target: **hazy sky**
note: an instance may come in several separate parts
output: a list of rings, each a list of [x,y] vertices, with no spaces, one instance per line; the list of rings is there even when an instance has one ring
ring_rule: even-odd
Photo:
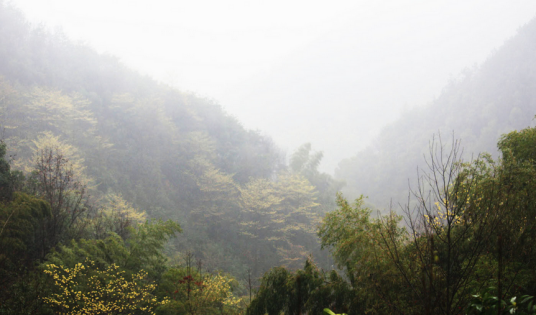
[[[338,161],[355,153],[370,143],[381,127],[397,118],[403,109],[424,105],[438,95],[445,84],[464,69],[481,63],[522,25],[536,15],[536,0],[419,0],[290,1],[195,0],[185,1],[154,0],[150,1],[122,0],[11,0],[13,4],[21,9],[31,21],[46,23],[51,29],[59,25],[70,38],[85,42],[97,50],[118,56],[127,65],[186,91],[214,99],[248,128],[258,129],[269,135],[290,154],[296,147],[305,142],[311,142],[314,149],[326,152],[322,170],[332,172]]]

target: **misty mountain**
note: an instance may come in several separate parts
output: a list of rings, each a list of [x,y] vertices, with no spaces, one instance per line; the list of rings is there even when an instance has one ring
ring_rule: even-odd
[[[145,212],[149,218],[171,219],[181,224],[184,232],[171,246],[170,257],[190,251],[203,260],[206,268],[222,270],[241,276],[249,267],[256,277],[273,265],[301,263],[312,251],[319,250],[314,228],[320,214],[335,207],[335,187],[341,185],[316,170],[322,156],[305,146],[291,169],[285,165],[285,157],[271,139],[257,131],[248,130],[213,101],[160,84],[126,67],[115,57],[98,53],[84,44],[72,42],[60,32],[50,32],[43,27],[30,25],[21,13],[0,1],[0,122],[12,167],[23,171],[29,179],[40,155],[52,151],[67,160],[78,180],[87,185],[96,209],[104,207],[103,202],[119,197],[133,207]]]
[[[116,57],[96,52],[85,44],[73,42],[61,32],[30,24],[18,10],[0,0],[0,269],[0,314],[25,314],[133,312],[163,314],[284,314],[321,313],[327,306],[340,314],[389,314],[407,310],[413,314],[455,314],[470,306],[470,297],[497,282],[500,299],[503,285],[511,279],[509,295],[536,294],[533,242],[536,237],[534,144],[536,128],[504,134],[531,125],[536,111],[536,18],[478,68],[468,70],[445,88],[439,97],[428,105],[406,111],[402,118],[386,127],[372,145],[354,157],[340,162],[336,178],[319,170],[324,154],[313,149],[312,143],[304,143],[287,159],[270,137],[246,128],[214,101],[161,84],[126,67]],[[466,164],[453,192],[436,180],[434,206],[427,208],[427,199],[421,194],[417,225],[402,228],[402,217],[389,214],[378,220],[361,197],[352,205],[339,192],[345,184],[345,197],[370,196],[369,202],[382,210],[390,200],[402,202],[408,193],[407,178],[415,178],[417,166],[422,169],[431,139],[437,142],[439,132],[446,150],[452,134],[463,139],[466,159],[485,150],[497,157],[496,140],[507,158],[497,163]],[[330,49],[313,49],[329,66],[317,71],[326,79],[314,82],[290,76],[283,83],[289,87],[274,99],[293,101],[291,91],[330,90],[319,103],[344,102],[337,94],[352,88],[356,82],[330,83],[331,70],[338,72],[347,66],[331,57]],[[355,119],[355,112],[324,106],[325,120],[310,121],[320,132],[336,122],[334,116]],[[369,80],[352,93],[381,84],[383,74],[356,62],[355,67],[367,71]],[[313,71],[298,54],[285,67],[289,74]],[[288,108],[275,116],[307,116],[307,107]],[[349,152],[356,149],[349,133],[338,138]],[[380,50],[381,45],[366,48],[389,60],[390,51]],[[393,95],[371,101],[388,104]],[[297,122],[286,127],[305,128]],[[515,311],[515,298],[509,298]],[[405,73],[413,69],[408,62]]]
[[[341,161],[335,173],[335,177],[346,181],[347,185],[343,190],[347,196],[354,198],[361,194],[369,197],[369,201],[381,209],[387,209],[391,199],[396,207],[397,202],[404,203],[408,195],[408,178],[413,186],[417,177],[417,168],[426,169],[424,157],[429,153],[429,145],[432,138],[441,135],[442,141],[448,149],[453,137],[461,140],[465,160],[475,159],[480,152],[488,152],[495,156],[499,155],[495,144],[501,135],[513,130],[518,130],[533,125],[536,112],[536,27],[535,18],[518,31],[517,35],[509,40],[499,49],[493,52],[481,66],[465,70],[458,79],[451,81],[437,98],[425,106],[405,111],[400,119],[384,128],[376,139],[370,146],[351,158]]]
[[[340,160],[353,156],[370,144],[384,126],[397,120],[405,108],[425,105],[441,92],[442,87],[466,67],[484,61],[492,49],[499,47],[506,39],[514,35],[517,28],[531,18],[534,10],[525,3],[518,2],[502,7],[498,4],[478,0],[468,5],[464,2],[366,1],[357,2],[336,20],[331,23],[331,28],[279,59],[277,63],[231,87],[219,99],[223,106],[232,110],[248,126],[258,127],[268,132],[280,146],[290,151],[304,142],[310,142],[325,153],[320,168],[332,174]],[[506,7],[524,9],[525,16],[512,15]]]

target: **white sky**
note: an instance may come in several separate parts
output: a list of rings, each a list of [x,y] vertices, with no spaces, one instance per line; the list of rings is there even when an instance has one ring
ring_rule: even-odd
[[[370,143],[381,127],[397,118],[403,109],[426,104],[439,94],[443,86],[465,68],[481,63],[522,25],[536,15],[536,0],[367,0],[339,1],[285,0],[258,1],[250,0],[155,0],[149,1],[127,0],[11,0],[32,22],[43,22],[52,28],[60,26],[71,39],[84,41],[100,52],[111,53],[131,67],[184,90],[215,99],[248,128],[259,129],[270,136],[290,154],[296,147],[305,142],[312,142],[314,149],[325,151],[325,161],[321,168],[330,173],[342,158],[349,157]]]

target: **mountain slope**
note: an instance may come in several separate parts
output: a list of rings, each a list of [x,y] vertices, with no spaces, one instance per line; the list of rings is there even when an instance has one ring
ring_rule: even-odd
[[[178,256],[190,250],[212,270],[220,269],[242,276],[249,267],[256,277],[274,265],[299,263],[319,246],[313,229],[320,207],[316,201],[317,189],[304,176],[286,170],[283,156],[270,138],[252,130],[247,130],[215,102],[162,85],[125,67],[114,57],[99,54],[84,45],[71,42],[60,33],[52,33],[43,28],[30,25],[19,12],[0,1],[0,126],[15,167],[29,174],[34,168],[36,159],[46,148],[58,152],[73,165],[77,178],[89,186],[96,208],[100,207],[100,201],[121,196],[134,207],[143,210],[152,218],[171,219],[180,223],[185,233],[173,243],[170,256]]]
[[[497,155],[496,142],[501,135],[515,129],[521,129],[533,124],[533,118],[536,114],[536,25],[536,18],[521,28],[516,36],[506,42],[503,47],[492,53],[486,62],[476,69],[467,70],[461,78],[449,84],[438,97],[427,106],[405,112],[399,120],[386,127],[370,147],[353,157],[340,162],[335,176],[346,181],[345,194],[353,198],[361,194],[368,196],[370,202],[382,209],[388,208],[391,199],[396,204],[405,200],[408,194],[408,178],[414,184],[414,180],[417,176],[416,169],[425,167],[423,155],[429,153],[429,143],[433,136],[440,133],[444,143],[449,143],[453,134],[455,138],[461,139],[466,159],[481,152],[487,152]]]

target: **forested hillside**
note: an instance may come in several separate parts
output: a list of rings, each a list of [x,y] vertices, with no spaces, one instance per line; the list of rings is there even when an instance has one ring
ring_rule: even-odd
[[[318,233],[324,246],[330,248],[339,269],[325,273],[312,261],[307,261],[302,269],[293,271],[282,268],[274,268],[264,275],[259,290],[247,310],[248,315],[281,314],[319,314],[328,306],[333,312],[323,311],[328,314],[458,314],[536,314],[534,302],[536,287],[534,240],[536,236],[536,128],[527,128],[502,135],[498,145],[504,158],[496,161],[486,154],[470,163],[460,163],[461,151],[458,143],[442,147],[436,142],[428,156],[430,168],[423,175],[420,188],[406,205],[403,217],[392,212],[379,216],[366,205],[362,197],[352,204],[340,195],[338,199],[338,209],[325,215]]]
[[[155,246],[172,258],[167,264],[185,266],[185,260],[198,262],[198,271],[227,272],[240,281],[243,294],[247,275],[253,281],[273,266],[283,265],[296,268],[313,252],[327,264],[328,254],[320,252],[315,229],[322,213],[335,208],[335,193],[341,184],[316,170],[322,157],[306,144],[292,156],[292,165],[286,166],[286,158],[268,136],[246,129],[215,102],[162,85],[123,66],[115,57],[99,54],[83,44],[74,43],[58,32],[29,24],[17,10],[0,1],[0,121],[5,161],[3,190],[8,191],[0,218],[1,238],[11,233],[18,243],[3,242],[0,248],[6,250],[19,243],[30,251],[25,272],[19,274],[13,269],[19,262],[0,254],[0,262],[6,281],[1,289],[23,285],[25,275],[33,275],[35,262],[50,264],[52,252],[58,257],[87,246],[89,242],[107,240],[113,234],[120,237],[127,248],[138,241],[130,229],[134,228],[155,238]],[[41,234],[25,235],[13,232],[22,220],[48,223]],[[39,214],[32,208],[21,218],[13,203],[24,203],[25,197],[37,206],[42,201],[47,203]],[[148,268],[159,275],[152,278],[161,281],[165,262],[162,252],[140,254],[158,258],[160,265]],[[136,273],[142,265],[128,267],[109,257],[101,268],[116,265]],[[168,222],[158,233],[152,219],[171,220],[182,227],[176,228]],[[64,265],[73,268],[79,261],[71,257]],[[165,241],[180,229],[181,233],[163,248]],[[3,301],[16,298],[4,291]],[[39,238],[47,239],[40,245],[32,244]]]
[[[536,278],[534,242],[536,237],[536,129],[534,122],[536,111],[536,20],[533,20],[478,68],[467,71],[461,79],[454,81],[428,106],[411,110],[395,123],[385,128],[374,144],[356,156],[340,162],[335,178],[346,180],[347,185],[338,196],[338,208],[324,216],[318,232],[323,247],[330,249],[337,268],[325,273],[314,261],[308,260],[300,270],[273,268],[263,276],[259,290],[247,309],[247,315],[282,314],[449,314],[535,314]]]
[[[455,80],[428,106],[407,111],[400,120],[386,128],[372,146],[354,157],[341,162],[335,178],[317,170],[323,155],[306,142],[287,158],[266,134],[246,129],[214,101],[174,89],[128,69],[115,57],[99,54],[84,44],[73,42],[60,33],[28,23],[19,11],[0,1],[0,314],[319,314],[326,308],[350,314],[471,314],[536,314],[533,298],[536,293],[534,241],[536,237],[536,129],[533,121],[536,111],[536,19],[529,23],[481,66],[466,72],[462,78]],[[414,179],[424,174],[414,196],[408,200],[408,178]],[[379,215],[374,210],[388,208],[390,199],[403,205]]]
[[[444,144],[452,142],[452,138],[461,139],[465,158],[477,157],[480,152],[488,152],[497,157],[496,142],[500,135],[510,131],[524,128],[534,123],[533,119],[536,114],[536,29],[536,19],[519,29],[519,34],[509,40],[499,49],[491,54],[487,61],[479,67],[468,69],[458,78],[454,79],[435,100],[425,107],[409,110],[396,122],[386,127],[370,147],[351,158],[341,161],[335,173],[336,178],[344,180],[347,185],[343,190],[346,196],[354,198],[362,194],[369,197],[368,201],[381,209],[388,209],[391,198],[395,205],[400,202],[404,203],[408,195],[408,179],[413,181],[417,176],[417,168],[426,169],[423,155],[429,152],[429,143],[435,134],[436,140],[440,134]]]

